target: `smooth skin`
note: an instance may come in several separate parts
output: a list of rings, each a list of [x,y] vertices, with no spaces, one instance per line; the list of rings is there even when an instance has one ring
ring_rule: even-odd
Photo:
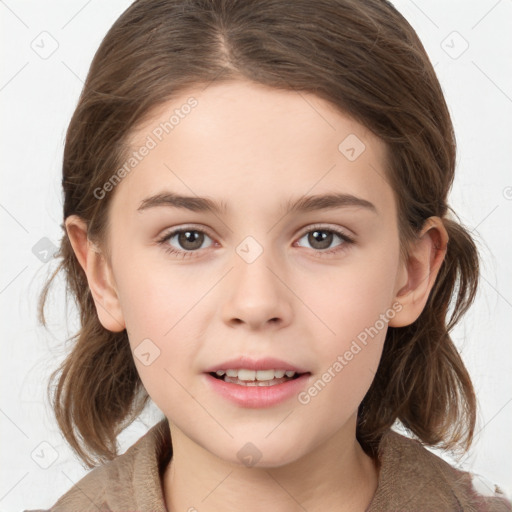
[[[148,394],[169,420],[174,453],[162,480],[167,509],[174,512],[195,508],[200,511],[365,511],[378,486],[378,466],[363,451],[355,437],[357,409],[377,372],[387,325],[305,406],[296,397],[265,409],[241,407],[216,394],[206,382],[205,369],[237,356],[276,357],[312,372],[305,388],[315,383],[358,336],[398,303],[402,307],[386,324],[396,328],[415,322],[424,307],[446,252],[447,234],[440,218],[430,217],[411,248],[408,261],[401,261],[396,204],[393,192],[385,178],[386,145],[371,132],[315,95],[274,89],[242,80],[192,88],[160,107],[130,136],[133,149],[139,148],[154,129],[192,96],[199,104],[143,158],[112,192],[106,243],[100,246],[87,239],[87,225],[75,215],[66,219],[66,228],[77,257],[86,273],[101,324],[115,333],[126,328],[133,351],[147,338],[160,350],[158,357],[148,366],[133,357]],[[375,209],[352,205],[291,214],[284,205],[289,200],[334,192],[352,195],[372,203]],[[195,211],[164,205],[138,209],[146,198],[166,192],[225,202],[226,212]],[[241,257],[236,249],[250,235],[263,251],[251,264]],[[249,441],[262,453],[258,464],[246,468],[236,454]],[[366,146],[353,162],[338,146],[352,133]],[[176,228],[197,229],[196,239],[176,235],[161,244],[157,242]],[[330,230],[335,229],[355,240],[351,244]]]

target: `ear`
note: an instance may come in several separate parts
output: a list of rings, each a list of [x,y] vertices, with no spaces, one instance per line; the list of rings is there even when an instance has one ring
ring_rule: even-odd
[[[87,277],[89,286],[96,308],[99,320],[105,329],[114,332],[121,332],[126,328],[111,268],[106,258],[99,249],[87,236],[87,224],[79,216],[71,215],[65,221],[66,230],[74,252]]]
[[[412,324],[422,313],[434,284],[445,256],[449,237],[442,221],[439,217],[431,217],[426,220],[417,240],[412,243],[408,260],[402,263],[397,281],[399,289],[394,298],[394,302],[399,302],[403,308],[389,322],[390,327],[401,327]]]

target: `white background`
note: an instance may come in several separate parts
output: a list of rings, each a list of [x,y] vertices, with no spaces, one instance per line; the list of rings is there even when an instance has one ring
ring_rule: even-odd
[[[45,398],[47,378],[65,354],[65,339],[78,327],[74,309],[64,305],[62,281],[55,287],[49,304],[50,330],[44,330],[36,322],[36,301],[41,285],[55,262],[42,263],[31,250],[44,236],[57,246],[61,237],[62,205],[60,179],[64,135],[93,56],[107,30],[129,4],[130,0],[5,1],[0,1],[1,45],[0,104],[2,109],[0,219],[2,234],[2,264],[0,268],[0,296],[2,341],[0,413],[1,463],[0,488],[0,512],[49,507],[87,472],[62,439]],[[510,123],[512,108],[512,1],[397,0],[395,4],[418,32],[438,74],[452,114],[459,146],[457,176],[451,196],[451,205],[476,238],[483,258],[481,288],[475,305],[453,335],[474,380],[480,407],[477,439],[470,453],[456,463],[480,475],[483,488],[496,483],[512,496],[512,346],[510,332],[512,314],[511,235],[512,203],[512,145]],[[121,453],[159,419],[159,411],[154,407],[120,436]],[[45,49],[58,44],[56,51],[44,60],[32,48],[45,37]]]

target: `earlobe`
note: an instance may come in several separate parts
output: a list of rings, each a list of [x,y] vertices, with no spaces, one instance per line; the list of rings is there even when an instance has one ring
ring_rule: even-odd
[[[412,324],[422,313],[435,282],[446,253],[448,241],[448,235],[441,218],[437,217],[430,217],[425,221],[424,226],[418,236],[417,240],[412,243],[410,247],[408,261],[403,264],[400,274],[401,283],[405,279],[405,284],[400,286],[393,300],[400,302],[402,309],[388,324],[392,327],[401,327]]]
[[[75,215],[67,217],[65,223],[67,234],[78,261],[86,275],[88,283],[96,308],[99,320],[105,329],[114,332],[121,332],[126,328],[111,268],[107,260],[100,250],[87,236],[87,225],[84,220]]]

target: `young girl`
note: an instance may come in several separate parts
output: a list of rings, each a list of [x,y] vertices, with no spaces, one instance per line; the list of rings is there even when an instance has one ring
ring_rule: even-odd
[[[448,334],[474,300],[478,281],[478,254],[469,233],[450,216],[446,198],[454,178],[455,142],[451,121],[438,80],[420,41],[406,20],[385,0],[137,0],[115,23],[97,51],[67,134],[63,170],[65,232],[60,250],[61,265],[81,312],[81,327],[71,352],[58,372],[53,405],[63,435],[86,464],[96,467],[57,501],[50,511],[328,511],[511,511],[512,505],[501,496],[485,497],[475,491],[470,474],[453,468],[422,445],[468,450],[474,434],[476,402],[471,380]],[[123,455],[116,453],[116,436],[138,416],[150,398],[166,416]],[[409,439],[390,429],[397,420],[417,439]],[[41,311],[50,282],[42,294]]]

